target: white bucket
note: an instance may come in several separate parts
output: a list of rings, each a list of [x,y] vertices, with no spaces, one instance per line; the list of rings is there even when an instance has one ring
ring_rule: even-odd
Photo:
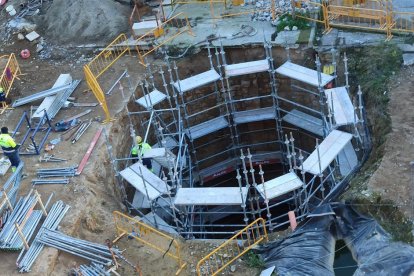
[[[10,16],[12,16],[16,15],[17,12],[16,11],[13,6],[14,5],[10,5],[6,7],[6,10]]]

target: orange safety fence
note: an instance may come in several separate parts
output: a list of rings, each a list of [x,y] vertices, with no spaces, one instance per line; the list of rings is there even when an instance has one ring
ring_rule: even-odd
[[[329,32],[329,27],[328,20],[327,11],[325,2],[322,3],[309,1],[310,0],[296,0],[295,3],[295,16],[301,18],[303,18],[307,20],[319,23],[324,24],[325,30]],[[306,6],[307,7],[304,13],[301,8],[302,6]]]
[[[16,58],[14,54],[13,53],[7,56],[1,56],[0,59],[6,60],[4,67],[2,66],[1,70],[0,83],[0,87],[3,88],[4,93],[6,98],[7,98],[10,92],[14,82],[18,75],[22,74],[21,73],[20,67]],[[2,114],[8,107],[9,106],[5,103],[7,102],[2,102],[0,108],[0,114]]]
[[[138,44],[140,41],[147,40],[151,40],[155,37],[158,39],[157,44],[152,46],[149,50],[140,49],[140,46],[137,45],[136,48],[138,55],[139,60],[142,65],[146,66],[145,57],[147,56],[178,36],[183,33],[186,32],[191,35],[193,35],[192,29],[187,16],[183,13],[178,13],[178,14],[165,21],[160,24],[155,28],[142,35],[134,42]]]
[[[239,258],[245,254],[256,245],[263,241],[268,241],[268,239],[265,222],[264,218],[259,218],[241,230],[235,235],[221,245],[203,258],[198,262],[196,268],[198,276],[205,275],[217,275]]]
[[[118,238],[127,235],[137,241],[156,250],[175,261],[179,267],[175,275],[179,275],[180,272],[186,267],[187,263],[183,261],[182,254],[180,243],[173,237],[166,234],[134,218],[128,216],[117,211],[113,211],[113,215]]]

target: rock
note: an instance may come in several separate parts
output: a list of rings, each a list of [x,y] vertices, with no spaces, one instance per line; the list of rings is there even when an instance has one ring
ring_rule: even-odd
[[[414,64],[414,53],[409,53],[407,54],[403,54],[403,57],[404,65],[409,66]]]
[[[284,30],[287,31],[289,31],[290,30],[289,26],[285,26]]]
[[[40,52],[44,49],[43,45],[39,44],[37,44],[36,47],[36,52],[39,53]]]
[[[230,271],[233,272],[237,271],[236,270],[236,265],[231,265],[230,267]]]
[[[24,40],[25,37],[24,36],[22,33],[18,33],[17,38],[19,40]]]
[[[408,44],[397,44],[398,48],[400,48],[404,53],[409,52],[414,52],[414,45]]]
[[[292,29],[292,31],[294,31],[298,30],[298,27],[297,26],[293,26]]]

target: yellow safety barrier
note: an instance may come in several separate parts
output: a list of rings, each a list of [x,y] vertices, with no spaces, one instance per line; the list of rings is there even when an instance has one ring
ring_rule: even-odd
[[[86,65],[84,67],[85,78],[89,87],[92,91],[102,107],[105,113],[106,119],[105,117],[104,124],[113,120],[111,117],[106,101],[105,95],[99,84],[98,79],[104,73],[120,58],[126,53],[130,53],[129,45],[128,44],[128,40],[125,34],[121,34],[104,49],[93,59]]]
[[[227,5],[224,5],[224,10],[220,10],[216,13],[214,9],[214,4],[218,2],[215,0],[210,0],[210,6],[211,10],[212,18],[216,19],[220,19],[229,17],[233,17],[247,15],[251,14],[268,12],[271,14],[272,20],[276,20],[276,5],[275,0],[271,0],[271,4],[270,7],[266,8],[261,8],[263,9],[257,8],[247,9],[247,8],[240,6],[237,5],[239,1],[233,1],[233,6],[231,9],[227,9]]]
[[[158,41],[157,45],[153,46],[150,50],[146,50],[140,49],[137,44],[136,48],[139,60],[142,65],[146,66],[145,59],[146,56],[155,51],[184,32],[188,32],[190,35],[194,35],[191,26],[187,17],[184,13],[179,13],[174,16],[160,24],[157,28],[155,28],[141,36],[135,41],[138,44],[138,42],[143,40],[150,39],[155,36],[156,37],[163,36],[165,39],[161,41]]]
[[[13,84],[18,75],[22,74],[21,73],[20,67],[16,58],[14,54],[13,53],[7,56],[1,56],[0,59],[2,59],[7,60],[1,72],[0,81],[0,87],[3,88],[6,99],[7,98],[11,90]],[[8,106],[6,102],[2,102],[0,108],[0,114],[4,113],[5,110],[7,110]]]
[[[268,238],[264,218],[259,218],[241,230],[235,235],[210,253],[198,262],[196,268],[198,276],[205,275],[216,275],[223,271],[223,270],[240,257],[247,253],[252,247],[263,241],[268,241]]]
[[[100,105],[103,109],[106,117],[103,123],[107,123],[114,120],[110,117],[110,113],[106,102],[106,97],[97,80],[90,70],[90,68],[86,65],[84,68],[85,79],[89,87],[95,96],[98,101]]]
[[[303,18],[307,20],[323,24],[325,29],[325,32],[329,32],[330,30],[328,19],[326,4],[326,2],[322,2],[322,4],[318,2],[312,2],[308,0],[297,0],[296,2],[295,0],[297,11],[301,7],[306,5],[310,11],[310,12],[306,13],[296,12],[295,15],[296,17]]]
[[[128,43],[128,39],[125,34],[121,34],[114,40],[94,58],[87,65],[94,76],[97,79],[107,70],[120,58],[127,52],[130,54],[130,51]]]
[[[182,270],[186,267],[187,263],[183,261],[181,254],[181,248],[178,242],[174,238],[155,229],[142,222],[135,219],[119,212],[114,210],[113,214],[118,237],[122,236],[127,235],[144,244],[160,252],[176,261],[179,267],[175,275],[179,275]]]

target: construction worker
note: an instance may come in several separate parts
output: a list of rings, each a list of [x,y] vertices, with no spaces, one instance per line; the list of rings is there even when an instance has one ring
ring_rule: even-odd
[[[6,101],[6,97],[3,87],[0,87],[0,103],[4,102]]]
[[[145,152],[151,149],[151,146],[147,143],[143,143],[142,137],[140,136],[136,136],[136,146],[133,147],[131,151],[131,157],[136,158],[133,160],[133,164],[134,163],[138,162],[139,158],[138,159],[139,153],[142,157],[145,153]],[[152,171],[152,163],[151,158],[142,158],[142,162],[144,166],[145,166],[150,170]]]
[[[9,135],[7,127],[3,127],[1,128],[0,141],[0,145],[3,150],[3,152],[9,159],[11,163],[12,167],[12,172],[15,172],[20,162],[19,153],[18,149],[19,145],[15,143],[14,139]]]

